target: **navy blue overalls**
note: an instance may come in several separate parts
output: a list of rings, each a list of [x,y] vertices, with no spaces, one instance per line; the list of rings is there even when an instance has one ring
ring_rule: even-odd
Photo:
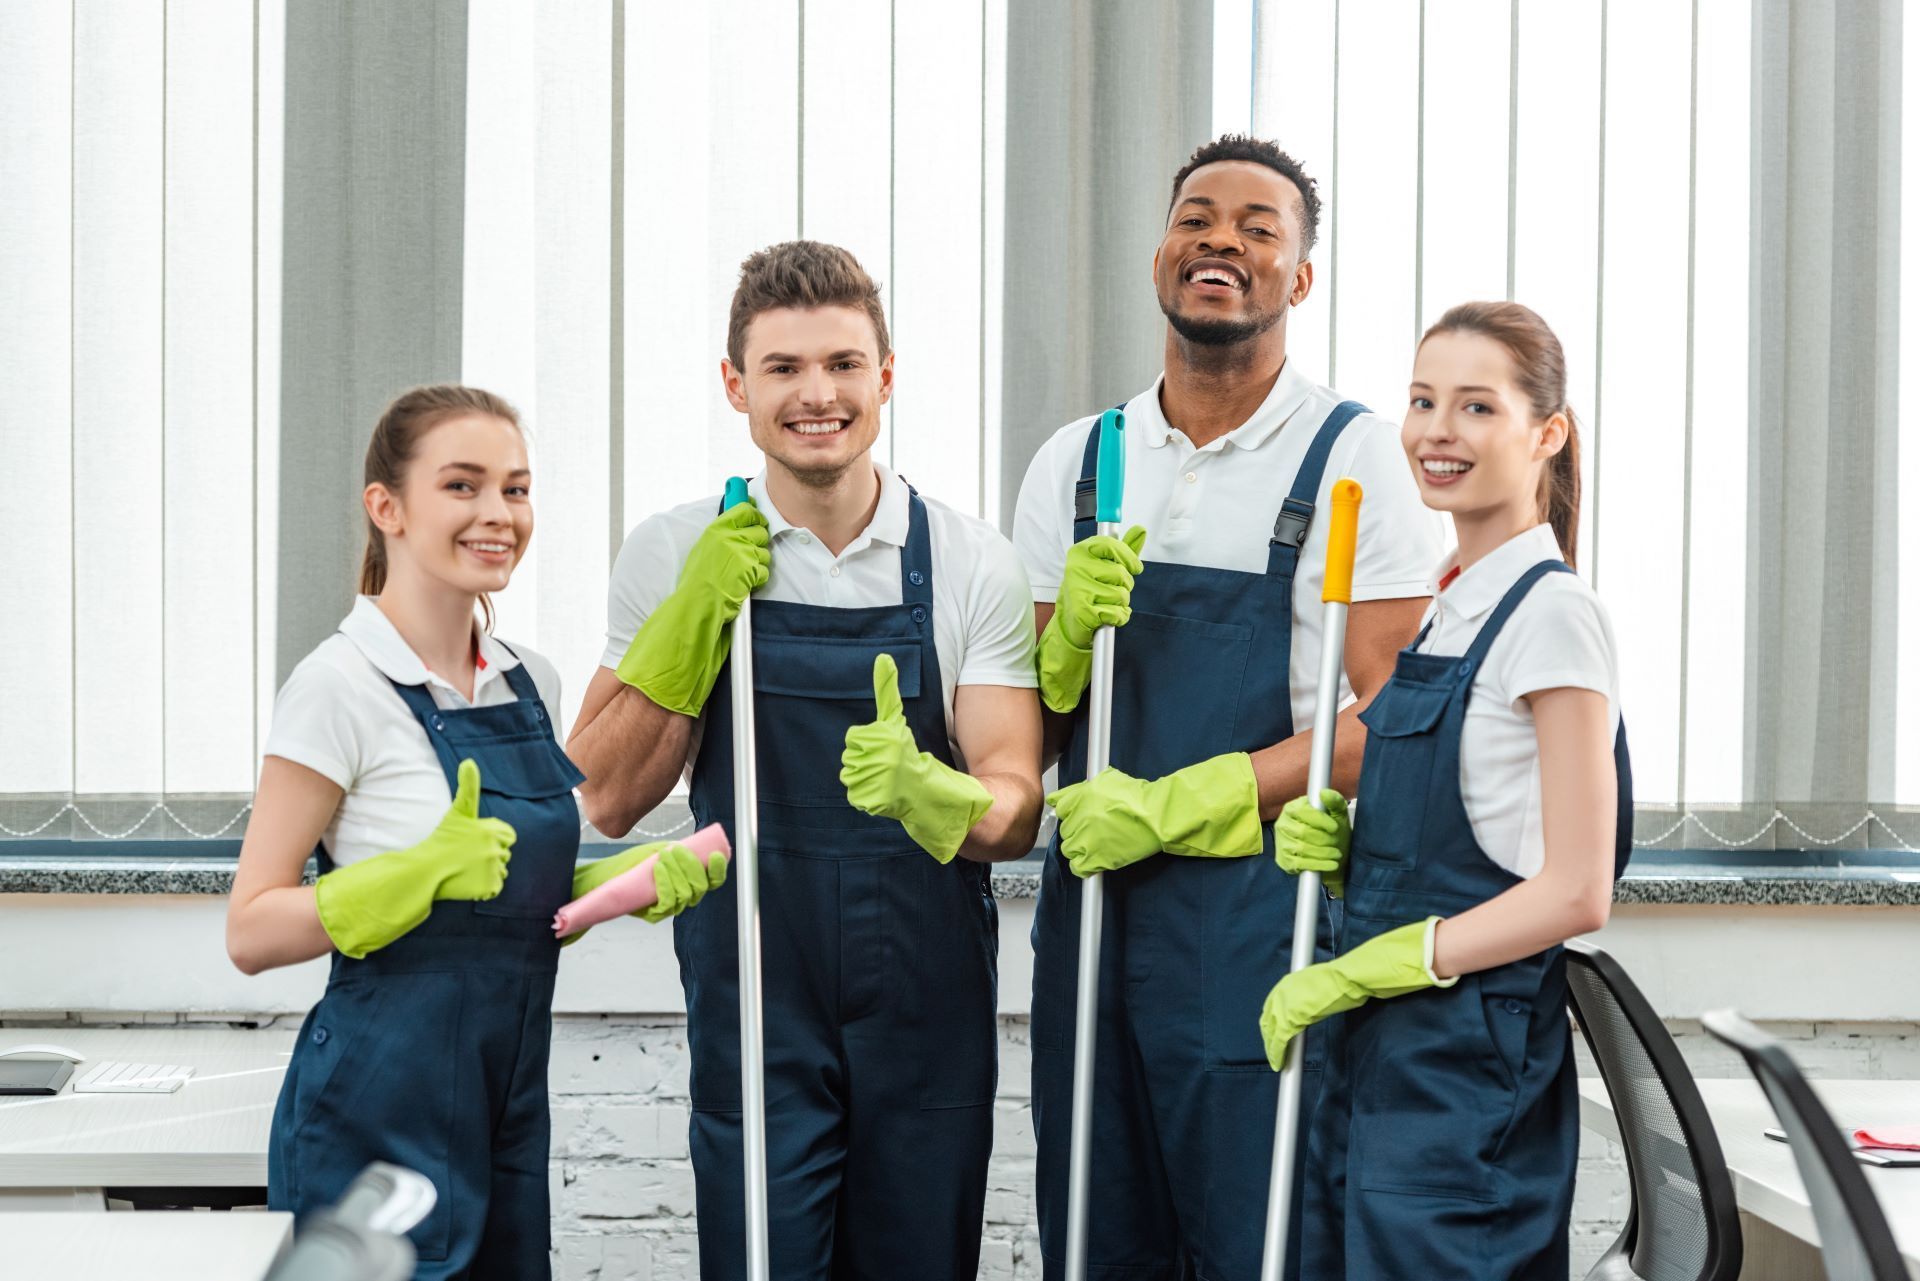
[[[1568,1231],[1578,1146],[1576,1068],[1571,1051],[1563,948],[1557,945],[1533,957],[1461,977],[1455,985],[1364,1005],[1344,1016],[1331,1037],[1327,1079],[1310,1137],[1303,1275],[1321,1281],[1463,1276],[1493,1281],[1560,1281],[1568,1275]],[[1460,742],[1474,679],[1514,609],[1545,573],[1572,571],[1559,560],[1534,565],[1508,590],[1464,655],[1420,654],[1427,630],[1399,655],[1394,675],[1361,716],[1368,728],[1345,896],[1341,951],[1409,922],[1465,912],[1522,882],[1488,857],[1476,840],[1460,794]],[[1631,852],[1631,776],[1623,724],[1614,743],[1619,793],[1616,876]]]
[[[453,793],[460,760],[474,758],[482,779],[481,815],[506,820],[516,831],[505,885],[492,901],[438,901],[422,925],[359,961],[335,952],[328,987],[303,1024],[275,1110],[269,1154],[269,1206],[302,1214],[331,1205],[366,1163],[383,1159],[415,1170],[432,1180],[439,1197],[431,1214],[409,1234],[418,1252],[417,1278],[519,1281],[550,1276],[548,1053],[558,944],[551,929],[554,912],[569,900],[581,829],[572,790],[584,777],[562,752],[531,676],[521,664],[504,673],[518,700],[482,707],[438,709],[424,686],[393,685],[425,729]],[[321,872],[332,870],[323,849]]]
[[[996,1072],[997,919],[985,865],[960,858],[941,866],[898,823],[851,807],[838,777],[846,730],[875,717],[872,665],[882,651],[894,656],[904,713],[920,748],[951,764],[933,617],[932,561],[926,505],[910,491],[909,534],[901,554],[902,604],[850,609],[756,600],[753,607],[771,1273],[782,1280],[974,1278],[980,1246]],[[728,1281],[745,1276],[735,885],[732,880],[674,923],[692,1050],[691,1156],[695,1170],[701,1277]],[[696,821],[734,827],[732,703],[730,680],[722,674],[709,700],[690,796]]]
[[[1260,856],[1233,860],[1156,856],[1106,875],[1091,1160],[1089,1275],[1131,1281],[1237,1281],[1258,1276],[1278,1090],[1258,1030],[1265,992],[1289,961],[1296,881],[1275,871],[1269,830]],[[1156,778],[1222,753],[1257,750],[1292,737],[1290,665],[1294,577],[1329,454],[1338,435],[1363,407],[1351,401],[1339,404],[1318,430],[1278,515],[1265,574],[1149,561],[1131,589],[1131,619],[1117,634],[1110,762],[1135,777]],[[1044,866],[1033,932],[1032,1080],[1041,1243],[1048,1278],[1064,1272],[1080,885],[1059,850],[1058,836]],[[1076,542],[1094,533],[1090,498],[1097,457],[1097,422],[1088,437],[1076,502]],[[1059,768],[1062,785],[1084,778],[1087,745],[1084,707],[1075,717]],[[1318,1089],[1322,1037],[1310,1034],[1302,1106],[1310,1110]],[[1332,912],[1322,911],[1319,953],[1330,956]]]

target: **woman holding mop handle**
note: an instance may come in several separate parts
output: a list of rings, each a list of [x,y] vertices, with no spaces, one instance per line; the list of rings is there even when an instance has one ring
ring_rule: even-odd
[[[1302,1274],[1316,1278],[1414,1276],[1564,1278],[1577,1147],[1577,1117],[1561,943],[1606,923],[1614,881],[1630,850],[1631,787],[1610,624],[1600,600],[1570,569],[1579,513],[1578,447],[1559,342],[1536,314],[1514,303],[1466,303],[1447,312],[1421,340],[1401,439],[1427,505],[1452,515],[1459,549],[1440,565],[1427,624],[1362,718],[1369,730],[1354,827],[1338,792],[1289,803],[1276,826],[1276,859],[1288,872],[1317,871],[1346,902],[1338,957],[1283,977],[1266,1000],[1260,1028],[1276,1070],[1300,1031],[1343,1010],[1308,1151]]]
[[[433,1212],[411,1232],[421,1278],[545,1278],[549,1273],[547,1050],[556,959],[555,909],[657,852],[655,918],[690,907],[723,872],[676,845],[641,847],[576,868],[580,821],[571,789],[582,779],[553,738],[558,679],[544,658],[498,642],[475,619],[488,594],[505,588],[534,531],[527,449],[514,410],[497,396],[472,388],[436,385],[405,392],[383,414],[366,455],[364,502],[369,530],[358,601],[337,631],[297,666],[280,692],[230,902],[226,942],[237,967],[252,973],[333,953],[329,989],[304,1022],[277,1104],[269,1153],[269,1203],[300,1214],[332,1203],[367,1163],[382,1158],[420,1171],[439,1192]],[[303,887],[302,867],[318,845],[321,877]]]

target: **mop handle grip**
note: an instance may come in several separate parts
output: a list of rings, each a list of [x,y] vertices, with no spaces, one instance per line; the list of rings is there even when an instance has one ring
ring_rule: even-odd
[[[726,480],[722,504],[723,511],[749,501],[748,482],[743,478],[736,476]]]
[[[1350,604],[1359,510],[1362,499],[1362,487],[1351,478],[1342,478],[1333,485],[1331,501],[1332,510],[1322,599],[1324,603]]]
[[[1118,523],[1121,518],[1125,465],[1124,440],[1124,413],[1116,408],[1103,412],[1100,425],[1096,482],[1096,520],[1100,523]]]

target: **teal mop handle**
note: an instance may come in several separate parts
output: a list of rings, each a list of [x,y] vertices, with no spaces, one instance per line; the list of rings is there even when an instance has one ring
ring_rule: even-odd
[[[751,596],[744,600],[733,626],[730,661],[734,740],[733,776],[735,803],[733,878],[736,888],[739,966],[738,973],[744,1152],[744,1177],[748,1266],[747,1275],[752,1281],[770,1281],[763,1010],[757,826],[758,813],[751,608]],[[747,481],[737,476],[725,482],[723,511],[749,501]]]
[[[1093,1093],[1104,889],[1103,874],[1093,873],[1081,882],[1081,914],[1075,1018],[1075,1038],[1069,1178],[1069,1213],[1067,1243],[1067,1276],[1070,1281],[1084,1281],[1087,1269]],[[1112,715],[1115,629],[1102,626],[1094,630],[1088,705],[1088,747],[1086,776],[1090,779],[1109,766]],[[1096,471],[1095,509],[1098,535],[1119,536],[1125,468],[1124,413],[1109,409],[1101,418]]]

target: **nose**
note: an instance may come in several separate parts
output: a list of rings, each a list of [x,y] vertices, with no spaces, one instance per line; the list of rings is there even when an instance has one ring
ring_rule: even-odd
[[[1222,224],[1208,229],[1197,247],[1204,252],[1213,252],[1223,256],[1228,255],[1240,255],[1244,253],[1244,241],[1237,229],[1230,224]]]
[[[801,388],[802,402],[811,407],[825,407],[831,405],[837,397],[837,385],[824,367],[816,365],[809,368],[804,376]]]
[[[505,499],[501,492],[496,488],[486,487],[482,491],[479,501],[479,518],[482,523],[504,526],[511,523],[511,514]]]

